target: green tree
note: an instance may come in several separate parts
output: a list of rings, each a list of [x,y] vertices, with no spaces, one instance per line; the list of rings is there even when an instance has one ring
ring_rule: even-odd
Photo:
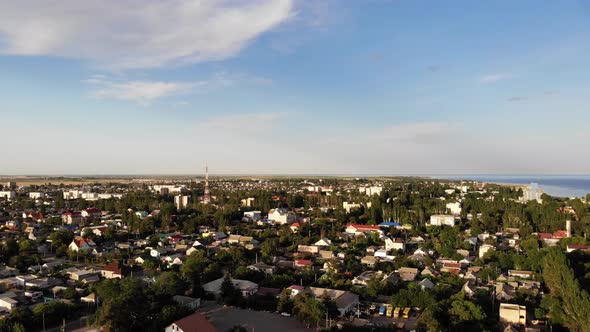
[[[564,323],[571,331],[578,332],[586,332],[590,331],[590,299],[589,294],[582,290],[578,282],[574,277],[574,274],[567,261],[566,255],[558,248],[551,248],[545,257],[543,263],[543,277],[552,297],[560,303],[560,307],[567,318]]]

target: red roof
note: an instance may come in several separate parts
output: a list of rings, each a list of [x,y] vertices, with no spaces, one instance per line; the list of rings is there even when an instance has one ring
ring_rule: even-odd
[[[100,209],[94,208],[87,208],[85,211],[88,213],[93,214],[98,213],[102,213]]]
[[[194,314],[190,315],[179,320],[173,323],[181,330],[185,332],[219,332],[219,330],[212,325],[206,318],[199,313]]]
[[[118,262],[113,262],[105,266],[100,270],[104,271],[110,271],[117,274],[122,275],[122,270]]]
[[[566,238],[567,236],[567,232],[563,230],[560,230],[553,233],[553,238]]]
[[[365,231],[363,230],[371,231],[375,231],[380,230],[380,227],[375,225],[371,225],[353,224],[348,224],[346,228],[353,227],[358,230]]]
[[[300,223],[296,222],[297,223],[293,223],[292,226],[293,227],[300,227]]]
[[[299,259],[297,260],[295,260],[295,264],[298,265],[311,265],[313,264],[311,260]]]
[[[567,245],[568,250],[569,249],[580,250],[586,250],[590,249],[590,245]]]
[[[554,236],[550,233],[538,233],[538,237],[541,239],[552,239],[553,237]]]
[[[287,288],[290,289],[296,290],[300,292],[304,291],[304,287],[299,285],[292,285]]]

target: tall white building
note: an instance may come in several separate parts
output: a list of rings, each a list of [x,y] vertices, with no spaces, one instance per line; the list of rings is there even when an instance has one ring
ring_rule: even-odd
[[[179,195],[174,198],[175,205],[178,210],[185,209],[188,207],[190,196],[186,195]]]
[[[461,207],[461,203],[459,202],[453,202],[451,203],[447,203],[446,206],[447,210],[448,210],[454,215],[460,215],[462,210]]]
[[[429,226],[442,226],[444,225],[453,227],[454,225],[455,227],[455,217],[452,215],[444,215],[438,214],[440,215],[433,215],[430,217],[430,221]]]
[[[371,196],[376,195],[374,194],[380,195],[383,190],[383,187],[379,186],[371,186],[369,187],[360,187],[359,190],[360,193],[364,193],[369,196]]]
[[[252,207],[254,203],[255,199],[256,198],[250,197],[249,198],[243,199],[241,201],[241,205],[244,207]]]
[[[540,203],[542,203],[542,198],[541,198],[544,193],[543,189],[539,188],[538,183],[531,183],[528,187],[523,189],[523,195],[520,200],[525,201],[525,202],[535,200]]]

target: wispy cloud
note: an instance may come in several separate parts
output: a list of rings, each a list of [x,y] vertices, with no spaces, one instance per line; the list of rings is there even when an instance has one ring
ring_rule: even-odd
[[[272,84],[272,79],[264,77],[245,74],[228,74],[224,72],[220,72],[207,79],[192,81],[163,81],[141,80],[129,80],[113,79],[101,74],[94,75],[83,81],[95,88],[93,89],[92,96],[102,99],[115,99],[135,102],[143,106],[147,106],[157,99],[167,97],[178,95],[184,95],[209,92],[221,88],[229,87],[238,84],[260,84],[265,85]]]
[[[492,83],[508,79],[512,76],[511,75],[506,73],[493,73],[495,74],[490,74],[482,76],[479,80],[480,83]]]
[[[293,14],[293,0],[263,0],[241,1],[217,0],[174,0],[146,1],[86,0],[38,1],[24,0],[16,2],[0,2],[0,54],[23,55],[46,55],[89,60],[107,68],[120,69],[161,67],[166,65],[221,60],[234,56],[255,38],[288,20]]]
[[[524,96],[512,96],[507,99],[507,101],[512,102],[514,102],[523,101],[528,99],[528,97]]]

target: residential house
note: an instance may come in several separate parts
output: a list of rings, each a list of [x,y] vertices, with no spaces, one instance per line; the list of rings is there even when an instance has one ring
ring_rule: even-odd
[[[260,220],[262,215],[261,211],[247,211],[246,213],[245,211],[243,216],[246,221],[252,221],[256,222]]]
[[[352,224],[348,224],[345,229],[345,233],[353,235],[359,235],[371,233],[375,232],[379,234],[381,236],[383,235],[383,231],[381,230],[379,226],[371,225]]]
[[[379,258],[374,256],[366,256],[361,259],[361,264],[364,264],[371,268],[375,266],[379,261]]]
[[[88,208],[86,209],[81,211],[81,216],[85,218],[99,218],[102,216],[102,212],[100,209],[94,208]]]
[[[73,225],[77,225],[81,222],[82,216],[80,212],[68,212],[62,214],[62,220],[64,224]]]
[[[83,251],[87,252],[92,250],[96,245],[91,239],[87,239],[80,237],[75,237],[68,247],[68,249],[75,252],[79,252]]]
[[[166,327],[165,332],[192,332],[196,331],[203,332],[219,332],[219,330],[210,323],[204,316],[199,313],[195,313],[176,321],[170,325]]]
[[[247,268],[251,270],[261,272],[266,274],[273,275],[276,270],[275,266],[267,264],[263,262],[259,262],[248,266]]]
[[[309,293],[317,299],[321,299],[326,295],[331,301],[335,303],[341,317],[345,316],[346,313],[354,311],[359,303],[359,297],[357,294],[347,291],[324,288],[312,287],[308,288]]]
[[[301,259],[296,259],[294,262],[293,266],[296,268],[305,269],[311,269],[312,265],[313,267],[313,263],[311,260]]]
[[[258,291],[258,284],[252,282],[247,280],[233,279],[232,277],[231,281],[235,288],[241,292],[244,297],[247,297],[254,294]],[[221,295],[221,286],[223,282],[224,278],[223,277],[205,284],[203,286],[204,291],[217,297]]]
[[[193,311],[197,309],[200,305],[200,298],[194,298],[186,296],[178,295],[174,295],[173,298],[174,302],[175,302],[181,306]]]
[[[500,321],[504,324],[512,324],[526,326],[527,319],[526,306],[516,304],[502,303],[500,305]]]
[[[330,239],[326,238],[323,238],[319,240],[313,245],[320,247],[327,247],[332,245],[332,241]]]
[[[287,288],[288,292],[289,290],[290,296],[291,297],[293,297],[300,293],[304,291],[306,289],[302,286],[298,285],[292,285]]]
[[[116,279],[114,278],[122,279],[124,276],[124,267],[118,262],[114,261],[100,269],[100,273],[103,278],[110,279]]]
[[[385,248],[387,251],[396,250],[400,250],[405,253],[405,242],[400,238],[394,238],[392,239],[388,237],[385,237]]]
[[[418,283],[418,286],[420,286],[422,290],[427,289],[432,290],[434,287],[435,286],[434,283],[427,278],[426,278],[422,280]]]
[[[398,269],[398,273],[403,281],[414,281],[416,277],[418,274],[418,269],[416,268],[403,267]]]
[[[511,277],[515,277],[525,279],[531,279],[533,275],[533,273],[532,271],[514,270],[509,270],[508,272],[508,276]]]
[[[291,224],[291,223],[295,222],[296,218],[294,214],[290,213],[287,209],[281,208],[277,208],[275,209],[271,209],[268,214],[268,219],[272,220],[276,223],[283,224]]]
[[[0,294],[0,308],[4,308],[6,310],[10,312],[17,307],[18,301],[16,300],[17,296],[15,293],[11,292],[6,292],[2,294]]]

